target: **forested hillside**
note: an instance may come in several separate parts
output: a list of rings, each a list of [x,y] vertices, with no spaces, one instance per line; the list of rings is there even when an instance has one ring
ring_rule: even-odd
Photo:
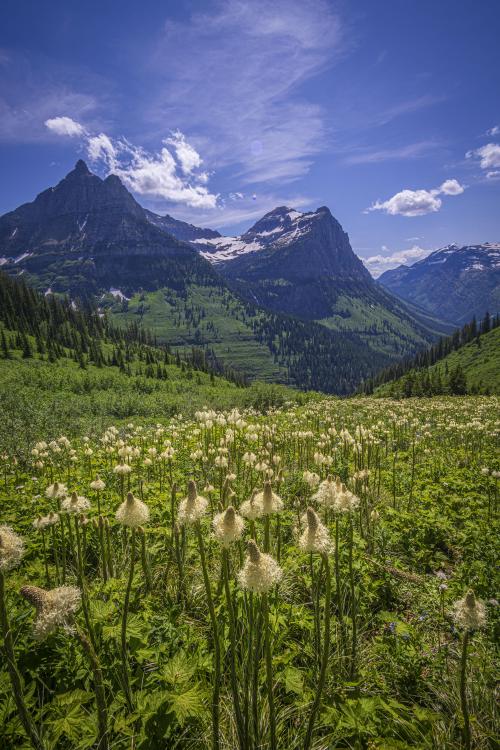
[[[363,392],[383,396],[405,397],[416,396],[483,394],[493,394],[500,393],[500,318],[487,314],[479,324],[475,320],[454,332],[452,336],[441,338],[438,343],[410,359],[392,366],[380,372],[378,376],[363,385]]]
[[[283,386],[255,383],[250,387],[241,373],[227,369],[200,349],[172,352],[168,347],[157,345],[150,331],[132,324],[125,328],[113,326],[106,315],[100,315],[88,306],[78,310],[67,300],[42,296],[23,283],[0,273],[0,408],[3,418],[0,434],[0,450],[15,446],[21,451],[25,436],[57,429],[72,434],[100,424],[110,419],[137,416],[163,418],[180,412],[189,413],[208,404],[222,408],[247,405],[263,408],[306,396]]]

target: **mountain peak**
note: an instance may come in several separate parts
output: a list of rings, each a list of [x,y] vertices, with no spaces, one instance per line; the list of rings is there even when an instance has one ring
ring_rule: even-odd
[[[85,161],[80,158],[76,163],[74,168],[68,173],[67,177],[74,176],[85,176],[92,175]]]

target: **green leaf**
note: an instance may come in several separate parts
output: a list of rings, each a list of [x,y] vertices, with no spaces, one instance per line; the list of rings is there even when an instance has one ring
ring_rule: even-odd
[[[200,718],[204,713],[203,695],[199,685],[195,685],[182,693],[168,693],[168,699],[171,709],[174,713],[178,722],[182,727],[188,718]]]
[[[292,666],[288,666],[283,672],[284,682],[285,688],[287,692],[292,692],[298,695],[302,695],[304,690],[304,681],[302,671]]]

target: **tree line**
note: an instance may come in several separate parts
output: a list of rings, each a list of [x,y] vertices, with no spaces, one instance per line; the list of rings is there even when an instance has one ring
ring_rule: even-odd
[[[14,278],[0,272],[0,357],[10,359],[16,350],[21,352],[24,359],[37,358],[53,362],[63,358],[71,358],[84,370],[90,363],[97,367],[114,366],[127,375],[140,375],[162,379],[168,379],[167,365],[175,364],[189,376],[192,371],[202,371],[213,376],[220,375],[242,387],[248,384],[245,375],[222,364],[211,350],[204,350],[193,347],[189,351],[173,352],[168,345],[159,344],[155,336],[147,329],[133,322],[122,328],[112,324],[107,313],[99,311],[89,299],[80,300],[76,303],[68,298],[41,294],[26,284],[22,279]],[[139,367],[133,370],[131,366],[135,361]]]
[[[492,316],[487,312],[482,320],[478,322],[475,317],[461,328],[456,330],[449,336],[441,337],[435,344],[411,357],[386,367],[373,377],[363,381],[359,389],[362,394],[370,395],[381,385],[392,383],[389,395],[396,395],[402,397],[442,395],[446,394],[463,395],[477,391],[477,387],[468,388],[465,373],[460,363],[453,367],[449,367],[446,361],[444,368],[432,368],[435,364],[444,359],[451,353],[460,349],[469,343],[475,341],[477,346],[481,346],[481,336],[500,326],[500,315]]]

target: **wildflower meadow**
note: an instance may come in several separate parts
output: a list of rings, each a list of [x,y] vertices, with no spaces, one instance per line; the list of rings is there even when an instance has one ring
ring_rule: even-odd
[[[25,450],[0,456],[0,623],[2,643],[0,674],[0,747],[45,750],[208,748],[212,750],[442,749],[499,747],[495,686],[499,632],[498,583],[499,398],[479,397],[394,400],[365,398],[312,400],[301,405],[287,403],[260,413],[252,407],[223,412],[205,408],[188,418],[180,414],[156,423],[142,419],[76,435],[49,434]]]

